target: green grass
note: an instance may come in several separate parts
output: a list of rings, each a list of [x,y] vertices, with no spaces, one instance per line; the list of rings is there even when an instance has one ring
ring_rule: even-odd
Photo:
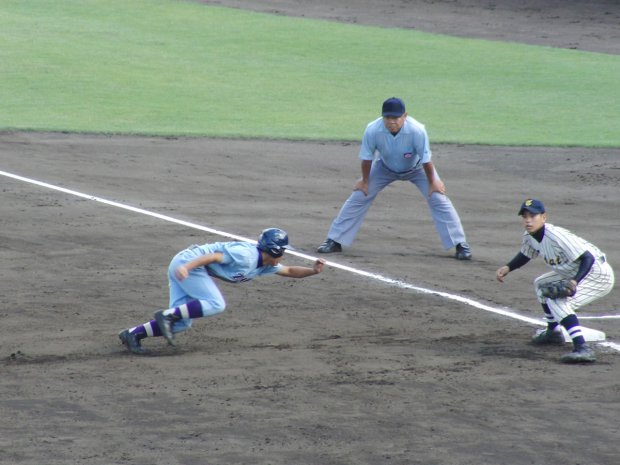
[[[393,95],[402,96],[411,114],[426,125],[433,143],[441,142],[522,145],[558,145],[620,147],[620,56],[479,40],[470,40],[406,30],[389,29],[268,15],[187,2],[132,0],[5,0],[0,3],[0,129],[267,138],[359,140],[366,123],[379,115],[381,101]]]

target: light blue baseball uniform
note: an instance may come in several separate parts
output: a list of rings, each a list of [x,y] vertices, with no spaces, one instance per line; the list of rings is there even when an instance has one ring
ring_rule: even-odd
[[[443,246],[448,249],[467,241],[459,216],[449,198],[435,191],[429,199],[428,194],[429,184],[422,165],[431,161],[432,155],[426,130],[423,124],[408,116],[401,129],[396,135],[392,135],[385,126],[381,116],[366,126],[359,155],[360,160],[373,160],[368,182],[368,196],[360,191],[353,191],[333,221],[327,237],[345,246],[351,246],[371,205],[378,193],[394,181],[408,181],[416,185],[426,199],[436,228]],[[435,177],[439,177],[435,170]]]
[[[274,266],[263,265],[261,253],[254,244],[246,242],[218,242],[202,245],[194,245],[178,253],[171,261],[168,271],[170,308],[178,307],[198,298],[202,306],[203,316],[209,316],[222,312],[225,308],[225,300],[213,278],[217,278],[232,283],[236,283],[248,281],[260,276],[277,273],[283,266],[279,264]],[[180,281],[175,275],[175,269],[201,256],[218,252],[223,254],[222,262],[192,269],[186,279]],[[182,319],[173,324],[173,333],[183,331],[191,327],[192,319]]]

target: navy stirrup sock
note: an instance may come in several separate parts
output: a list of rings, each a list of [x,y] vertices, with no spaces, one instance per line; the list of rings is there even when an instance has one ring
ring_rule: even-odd
[[[169,309],[164,312],[164,315],[172,317],[174,320],[179,319],[190,319],[203,317],[202,306],[199,300],[194,300],[174,308]],[[130,329],[130,333],[140,340],[147,337],[154,337],[163,336],[159,327],[155,319],[148,322]]]
[[[203,316],[202,306],[199,300],[194,300],[174,308],[164,311],[164,315],[176,317],[182,319],[191,319],[204,317]]]
[[[578,318],[575,314],[571,314],[564,318],[561,322],[562,325],[567,331],[572,340],[575,347],[585,344],[585,338],[583,337],[582,328],[580,325]]]
[[[156,337],[162,335],[156,320],[152,320],[148,322],[131,329],[130,328],[130,333],[135,336],[139,340],[148,337]]]

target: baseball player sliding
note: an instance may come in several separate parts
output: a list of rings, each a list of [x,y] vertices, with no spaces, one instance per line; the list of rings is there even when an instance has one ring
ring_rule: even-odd
[[[261,276],[272,274],[293,278],[304,278],[322,272],[325,262],[322,258],[315,261],[313,267],[287,266],[280,263],[285,251],[289,247],[287,232],[277,228],[270,228],[263,231],[259,237],[256,245],[246,242],[221,242],[192,246],[179,252],[172,260],[168,269],[170,308],[155,312],[154,319],[138,326],[121,331],[118,336],[127,349],[136,354],[143,354],[148,351],[141,345],[141,340],[147,337],[163,336],[171,345],[175,345],[174,334],[190,329],[193,319],[212,316],[224,311],[226,304],[223,296],[215,283],[214,278],[233,283],[245,282]]]
[[[534,199],[526,199],[517,213],[522,217],[525,230],[520,251],[508,264],[501,267],[496,271],[496,280],[503,282],[508,273],[526,264],[531,259],[541,255],[546,263],[553,270],[535,279],[534,284],[538,300],[541,304],[547,321],[547,328],[532,337],[533,344],[563,344],[565,340],[559,325],[564,327],[572,339],[574,347],[573,351],[562,356],[561,361],[567,363],[594,362],[596,358],[594,350],[586,344],[578,318],[575,311],[581,307],[608,294],[614,286],[614,273],[603,252],[595,246],[565,229],[546,222],[547,218],[545,208],[541,201]]]

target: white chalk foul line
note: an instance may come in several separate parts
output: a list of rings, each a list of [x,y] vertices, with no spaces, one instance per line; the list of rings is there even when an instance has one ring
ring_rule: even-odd
[[[614,319],[620,319],[620,315],[610,315],[590,316],[580,315],[579,318],[581,320],[587,319],[594,320],[601,319],[599,320]]]
[[[620,344],[615,343],[610,341],[600,341],[602,342],[598,342],[598,345],[612,349],[617,351],[620,352]]]
[[[510,309],[494,307],[481,303],[466,297],[441,291],[433,290],[413,285],[400,280],[387,277],[330,261],[325,261],[328,266],[346,271],[404,289],[408,289],[420,293],[437,296],[471,306],[486,311],[540,326],[545,326],[544,319],[537,319],[521,315]],[[0,170],[0,175],[42,187],[96,202],[153,217],[163,220],[236,240],[256,243],[256,240],[236,235],[194,223],[129,205],[69,189]],[[289,249],[286,253],[315,262],[316,257]],[[620,352],[620,345],[612,342],[608,341],[601,344]],[[598,318],[620,318],[620,315],[599,316]]]
[[[432,290],[407,283],[403,281],[383,276],[382,275],[361,270],[334,262],[328,261],[325,263],[332,267],[340,269],[392,285],[400,288],[412,290],[424,294],[434,295],[465,304],[479,309],[509,317],[537,325],[546,325],[543,319],[537,319],[521,315],[509,309],[504,309],[490,306],[462,296],[441,291]],[[295,251],[286,251],[297,256],[315,261],[316,257],[299,253]]]

